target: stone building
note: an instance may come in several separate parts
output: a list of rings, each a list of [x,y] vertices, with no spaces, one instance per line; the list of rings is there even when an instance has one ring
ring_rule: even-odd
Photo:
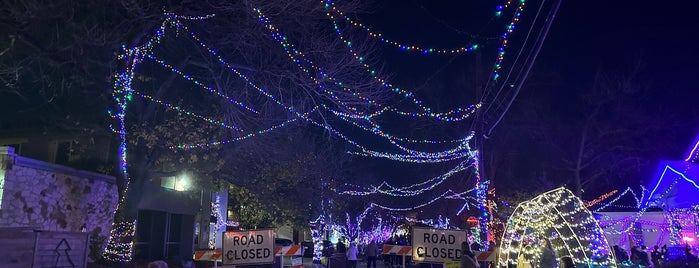
[[[0,146],[0,227],[26,227],[38,230],[80,232],[89,232],[95,241],[108,237],[114,213],[118,200],[118,191],[114,177],[88,171],[80,170],[17,155],[12,147]]]

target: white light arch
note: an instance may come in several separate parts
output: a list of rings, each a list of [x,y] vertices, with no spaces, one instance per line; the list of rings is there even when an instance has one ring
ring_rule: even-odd
[[[576,265],[616,267],[615,258],[599,224],[581,200],[568,190],[562,187],[544,193],[528,201],[519,204],[509,219],[501,241],[501,249],[498,256],[499,260],[498,266],[506,267],[510,264],[517,264],[519,255],[523,254],[531,259],[536,259],[541,253],[540,239],[549,239],[558,258],[569,256]],[[526,245],[532,245],[526,250]]]

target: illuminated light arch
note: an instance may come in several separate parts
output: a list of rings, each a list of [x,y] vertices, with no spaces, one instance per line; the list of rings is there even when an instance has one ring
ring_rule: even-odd
[[[545,239],[550,240],[557,257],[571,257],[574,263],[590,266],[599,266],[616,267],[615,258],[599,224],[590,211],[585,207],[584,202],[567,189],[562,187],[544,193],[530,200],[519,204],[509,219],[501,241],[498,266],[506,267],[510,264],[517,264],[519,255],[535,258],[541,254],[540,240]],[[531,245],[528,249],[526,245]]]

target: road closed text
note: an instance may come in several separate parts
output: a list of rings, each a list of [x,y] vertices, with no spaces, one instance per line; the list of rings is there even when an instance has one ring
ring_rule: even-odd
[[[457,260],[461,258],[462,254],[461,247],[461,243],[466,240],[466,233],[463,231],[440,229],[421,228],[415,227],[412,232],[413,244],[413,260],[420,262],[441,263],[447,260]]]
[[[428,258],[451,259],[461,259],[461,250],[459,249],[448,248],[426,247],[417,247],[416,250],[419,257],[424,258]]]
[[[426,246],[418,246],[416,249],[418,256],[424,258],[456,259],[461,258],[461,249],[456,248],[452,248],[440,247],[440,245],[453,245],[457,243],[456,235],[450,234],[424,233],[422,239],[422,243],[421,244]]]
[[[271,250],[267,248],[256,248],[254,249],[230,250],[226,250],[226,258],[230,260],[242,261],[249,260],[253,261],[256,259],[265,259],[271,257]]]
[[[223,242],[223,259],[224,265],[246,265],[272,263],[274,262],[274,230],[252,230],[250,231],[241,231],[225,232]]]

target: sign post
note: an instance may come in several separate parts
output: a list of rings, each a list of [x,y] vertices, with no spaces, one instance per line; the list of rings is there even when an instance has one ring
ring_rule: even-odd
[[[240,265],[269,264],[274,263],[274,229],[263,229],[261,230],[237,231],[225,232],[222,239],[223,245],[222,251],[223,255],[223,265]]]
[[[466,241],[466,232],[454,230],[425,228],[413,227],[412,232],[412,241],[413,245],[412,250],[412,259],[417,262],[438,263],[443,263],[448,260],[459,260],[461,257],[461,243]]]

